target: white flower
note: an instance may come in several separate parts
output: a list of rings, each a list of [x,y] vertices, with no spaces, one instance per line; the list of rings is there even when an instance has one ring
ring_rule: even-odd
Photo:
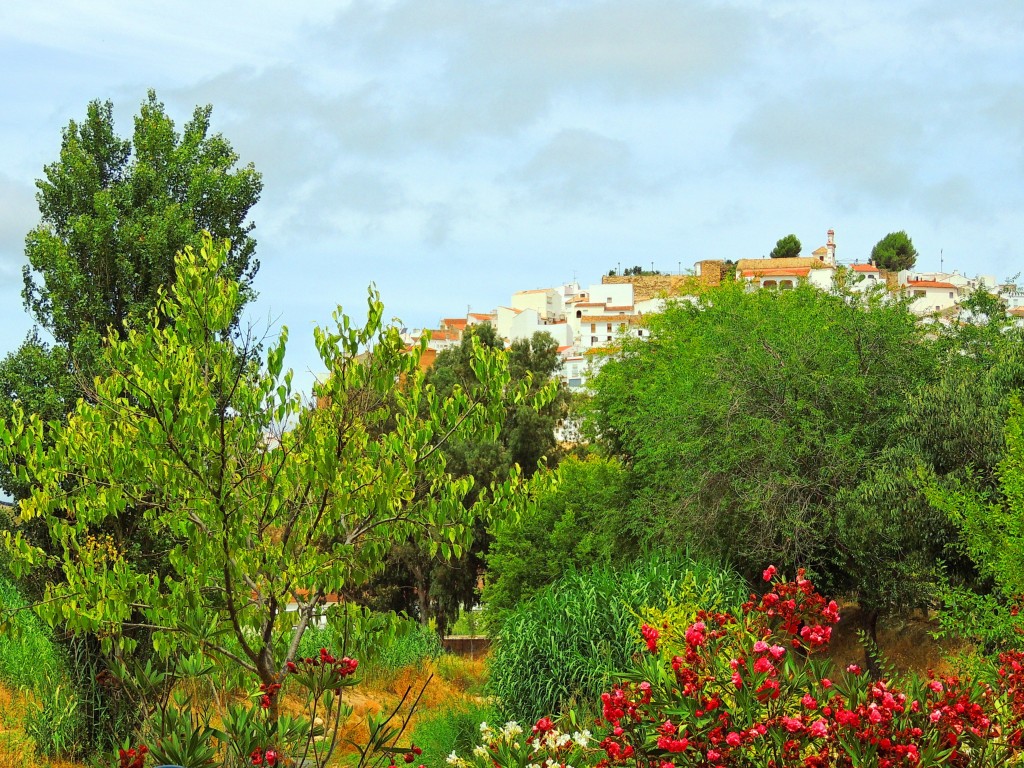
[[[587,747],[592,733],[588,730],[582,730],[584,731],[574,733],[572,738],[579,747]]]
[[[510,740],[523,733],[522,727],[515,721],[508,721],[502,729],[501,733],[506,739]]]
[[[464,762],[457,754],[457,753],[453,750],[447,758],[446,763],[453,766],[461,766]]]
[[[482,757],[486,757],[489,755],[489,751],[487,747],[483,745],[479,745],[474,748],[473,752],[475,756]]]

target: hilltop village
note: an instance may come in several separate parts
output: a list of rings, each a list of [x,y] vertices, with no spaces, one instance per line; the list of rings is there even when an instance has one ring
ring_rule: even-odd
[[[854,290],[869,290],[878,285],[910,296],[909,310],[929,322],[949,323],[960,315],[960,302],[979,287],[1001,296],[1010,313],[1024,319],[1024,292],[1011,284],[999,284],[993,275],[966,276],[958,271],[932,272],[917,270],[888,271],[870,263],[844,263],[837,261],[834,230],[829,229],[824,243],[809,255],[786,258],[744,258],[737,261],[701,260],[689,274],[636,273],[619,275],[613,273],[602,276],[601,282],[585,288],[575,281],[555,287],[520,290],[512,294],[510,304],[486,313],[469,312],[463,317],[442,317],[436,329],[417,329],[404,333],[408,344],[418,343],[424,334],[430,334],[422,365],[429,368],[439,351],[459,345],[466,327],[489,322],[507,343],[532,337],[535,332],[548,332],[558,344],[562,362],[559,378],[571,390],[583,389],[587,379],[614,350],[616,340],[625,336],[644,338],[647,334],[645,316],[662,311],[668,300],[693,300],[702,287],[716,286],[730,277],[747,282],[751,288],[788,290],[803,280],[824,290],[831,290],[841,279]]]

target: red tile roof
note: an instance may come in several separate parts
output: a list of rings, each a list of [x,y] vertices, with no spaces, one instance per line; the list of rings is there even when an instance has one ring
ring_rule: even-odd
[[[864,273],[871,272],[879,272],[879,268],[871,264],[855,264],[851,265],[851,269],[856,272],[860,272]]]
[[[811,268],[807,268],[784,268],[748,270],[743,270],[742,277],[808,277]]]
[[[907,287],[918,288],[931,288],[956,289],[957,287],[950,283],[931,280],[908,280]]]

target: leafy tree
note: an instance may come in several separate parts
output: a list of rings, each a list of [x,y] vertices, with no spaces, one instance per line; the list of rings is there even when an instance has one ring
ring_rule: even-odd
[[[176,283],[150,315],[150,325],[110,339],[103,361],[109,373],[97,378],[94,398],[81,401],[47,446],[38,416],[26,417],[19,408],[10,423],[0,425],[0,447],[18,459],[19,477],[32,491],[20,505],[21,520],[43,519],[58,550],[53,556],[27,542],[18,530],[5,536],[6,549],[17,574],[53,561],[65,580],[49,585],[36,611],[52,625],[99,637],[106,653],[126,657],[138,646],[131,628],[159,629],[152,636],[153,651],[163,657],[198,652],[251,673],[268,686],[277,681],[328,595],[363,585],[383,568],[392,542],[410,538],[445,556],[458,556],[468,545],[472,523],[480,516],[508,514],[520,501],[518,472],[508,472],[466,507],[474,479],[451,476],[442,449],[447,440],[493,439],[503,424],[506,403],[526,398],[526,385],[513,385],[503,356],[477,345],[472,354],[477,386],[443,395],[427,385],[418,363],[423,347],[407,352],[396,328],[382,325],[383,307],[371,291],[366,327],[355,327],[339,312],[334,330],[315,330],[316,346],[331,376],[316,388],[317,406],[310,408],[291,389],[292,373],[283,369],[286,329],[259,366],[227,338],[246,288],[225,275],[229,249],[209,239],[198,253],[189,247],[176,263]],[[130,555],[141,532],[164,543],[167,568],[158,574]],[[129,505],[141,511],[130,529],[117,523]],[[534,401],[543,406],[544,390]]]
[[[795,234],[789,234],[779,239],[773,249],[769,254],[770,258],[786,258],[797,257],[801,254],[802,244]]]
[[[626,470],[617,460],[591,456],[584,459],[569,457],[562,461],[557,470],[557,482],[541,493],[534,503],[528,506],[521,517],[507,521],[496,521],[493,526],[494,537],[486,557],[488,571],[484,595],[489,625],[499,626],[504,614],[573,568],[582,569],[621,562],[639,554],[635,549],[624,547],[615,539],[621,511],[626,505],[625,490]]]
[[[259,263],[252,258],[256,243],[249,235],[254,225],[245,221],[262,190],[261,176],[251,165],[236,169],[238,156],[221,134],[209,135],[211,106],[198,107],[180,135],[152,90],[140,107],[131,141],[115,135],[111,102],[90,102],[84,123],[71,122],[64,131],[59,161],[45,167],[45,177],[37,182],[41,223],[27,236],[24,299],[35,319],[63,346],[94,344],[111,329],[121,335],[132,323],[145,321],[158,300],[158,291],[174,282],[175,255],[187,245],[198,246],[202,230],[233,242],[223,266],[228,277],[239,281],[244,299],[252,298],[251,282]]]
[[[914,247],[910,238],[904,230],[885,235],[873,248],[871,254],[871,261],[880,268],[892,271],[899,271],[911,269],[916,263],[918,253]]]
[[[198,246],[203,229],[233,242],[224,265],[225,273],[241,283],[241,305],[253,296],[252,279],[257,268],[248,213],[259,197],[263,181],[252,165],[236,168],[238,158],[224,136],[209,133],[211,106],[198,107],[180,135],[152,90],[141,106],[130,141],[115,135],[112,102],[90,102],[84,122],[71,121],[64,131],[59,161],[46,166],[37,184],[41,223],[27,235],[23,293],[26,308],[57,343],[50,347],[33,330],[21,348],[0,362],[0,384],[6,397],[0,398],[0,418],[10,418],[14,402],[48,420],[61,420],[84,391],[82,383],[91,380],[102,340],[110,333],[121,337],[130,327],[145,323],[161,291],[174,281],[175,254],[188,245]],[[0,486],[19,499],[25,495],[6,468],[0,471]]]
[[[60,345],[52,347],[41,339],[37,329],[33,329],[19,349],[0,360],[0,418],[9,418],[16,403],[26,412],[36,414],[45,422],[63,420],[82,390],[71,371],[67,349]],[[0,462],[0,486],[16,498],[25,498],[29,489],[16,481],[13,468]]]
[[[560,362],[556,342],[550,334],[538,332],[530,339],[517,340],[506,350],[511,379],[525,383],[532,397],[547,389],[554,395],[542,408],[524,407],[524,402],[506,401],[504,427],[490,439],[452,440],[444,448],[448,470],[456,477],[471,479],[473,485],[465,501],[470,505],[495,479],[519,470],[529,480],[543,463],[557,465],[560,451],[553,433],[558,420],[565,412],[568,392],[555,388],[550,379]],[[478,585],[492,537],[482,522],[473,531],[473,543],[461,557],[453,559],[425,551],[421,545],[413,540],[392,550],[385,574],[373,584],[367,599],[374,607],[405,611],[418,616],[423,624],[433,620],[439,633],[445,635],[462,607],[478,602]],[[427,381],[442,396],[473,388],[473,351],[478,345],[504,355],[504,342],[491,324],[482,324],[468,327],[459,346],[441,351],[427,375]]]
[[[903,305],[875,293],[828,294],[806,285],[787,292],[748,292],[734,284],[707,291],[694,303],[680,303],[651,318],[650,342],[626,342],[621,358],[608,361],[594,380],[594,423],[600,442],[632,468],[627,486],[633,499],[619,535],[655,546],[666,540],[731,560],[747,577],[755,577],[768,561],[790,568],[806,565],[832,587],[852,591],[878,608],[903,604],[913,561],[886,581],[885,599],[867,589],[875,571],[862,566],[878,561],[894,564],[884,547],[914,546],[912,535],[895,516],[878,521],[887,538],[883,547],[872,537],[855,537],[857,515],[877,511],[867,497],[839,504],[878,469],[887,448],[895,443],[896,419],[910,392],[933,378],[937,357],[922,328]]]

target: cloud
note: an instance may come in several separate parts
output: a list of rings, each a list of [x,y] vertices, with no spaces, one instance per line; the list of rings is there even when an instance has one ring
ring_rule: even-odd
[[[0,283],[6,295],[13,285],[19,290],[21,286],[21,269],[25,262],[24,251],[25,236],[30,228],[37,222],[39,218],[34,199],[34,191],[29,185],[19,182],[0,172]]]
[[[753,168],[786,176],[796,173],[825,194],[852,209],[863,202],[884,207],[897,203],[929,210],[934,215],[974,216],[979,210],[985,191],[979,184],[982,159],[975,150],[980,141],[991,141],[987,125],[976,118],[986,97],[961,89],[929,90],[905,81],[808,81],[794,97],[763,99],[737,126],[733,140],[734,147]]]
[[[651,193],[658,185],[644,179],[637,166],[628,145],[623,141],[610,138],[589,130],[567,129],[558,132],[525,163],[504,177],[513,185],[515,200],[521,204],[567,209],[619,207],[634,197]]]

